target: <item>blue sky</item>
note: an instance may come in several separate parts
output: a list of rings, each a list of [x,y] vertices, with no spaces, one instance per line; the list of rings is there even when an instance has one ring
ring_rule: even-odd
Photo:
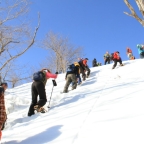
[[[96,0],[38,0],[34,0],[30,8],[29,18],[30,18],[32,25],[33,30],[37,24],[37,12],[40,12],[41,18],[41,22],[39,32],[38,30],[37,40],[40,41],[42,40],[47,32],[52,31],[61,35],[69,38],[70,42],[76,46],[83,46],[84,50],[85,57],[89,58],[89,66],[91,67],[92,59],[96,58],[98,62],[104,63],[103,56],[107,50],[111,53],[115,51],[119,51],[121,56],[122,60],[128,60],[126,53],[126,48],[127,46],[131,48],[136,58],[140,58],[137,51],[136,45],[140,43],[140,44],[144,43],[144,35],[143,37],[144,30],[142,26],[138,21],[133,18],[128,16],[123,13],[124,11],[129,12],[129,10],[123,1],[124,0],[112,0],[108,1]],[[35,44],[35,46],[25,53],[20,59],[22,63],[29,63],[36,66],[39,62],[43,61],[46,54],[45,50],[39,48]],[[134,1],[130,0],[129,2],[133,5],[139,15],[141,15]]]

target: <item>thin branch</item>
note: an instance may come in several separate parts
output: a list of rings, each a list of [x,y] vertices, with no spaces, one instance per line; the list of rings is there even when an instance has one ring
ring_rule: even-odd
[[[134,9],[130,4],[128,1],[129,0],[124,0],[125,3],[130,10],[132,14],[130,14],[126,12],[124,12],[125,14],[135,18],[136,19],[142,24],[143,27],[144,25],[144,20],[143,20],[140,18],[139,17],[136,13]]]
[[[38,12],[38,25],[35,30],[34,35],[31,42],[25,50],[18,54],[12,57],[4,63],[0,69],[0,71],[11,61],[15,59],[23,54],[34,44],[37,33],[38,30],[40,25],[40,15]]]

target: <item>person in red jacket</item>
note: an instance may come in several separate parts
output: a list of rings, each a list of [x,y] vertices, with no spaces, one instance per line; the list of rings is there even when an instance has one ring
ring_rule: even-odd
[[[135,58],[132,53],[132,51],[128,46],[126,49],[126,53],[128,57],[130,60],[134,60]]]
[[[87,71],[86,77],[88,78],[90,74],[90,70],[88,64],[87,66],[88,58],[86,58],[82,61],[85,69],[85,71]]]
[[[118,51],[117,51],[113,53],[113,58],[112,59],[114,62],[114,64],[112,68],[113,69],[117,66],[117,62],[119,62],[121,66],[123,66],[121,58]]]

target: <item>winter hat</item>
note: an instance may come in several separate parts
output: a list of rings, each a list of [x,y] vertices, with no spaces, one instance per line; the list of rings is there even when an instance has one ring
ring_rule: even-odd
[[[84,58],[87,60],[88,60],[88,58]]]

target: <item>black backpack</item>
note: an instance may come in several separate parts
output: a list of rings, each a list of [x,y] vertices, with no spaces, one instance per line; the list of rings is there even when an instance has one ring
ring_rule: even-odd
[[[76,66],[73,64],[69,65],[67,68],[67,72],[75,72],[76,70]]]
[[[36,81],[44,81],[45,79],[45,74],[41,71],[37,71],[39,72],[35,72],[33,75],[33,80]]]

